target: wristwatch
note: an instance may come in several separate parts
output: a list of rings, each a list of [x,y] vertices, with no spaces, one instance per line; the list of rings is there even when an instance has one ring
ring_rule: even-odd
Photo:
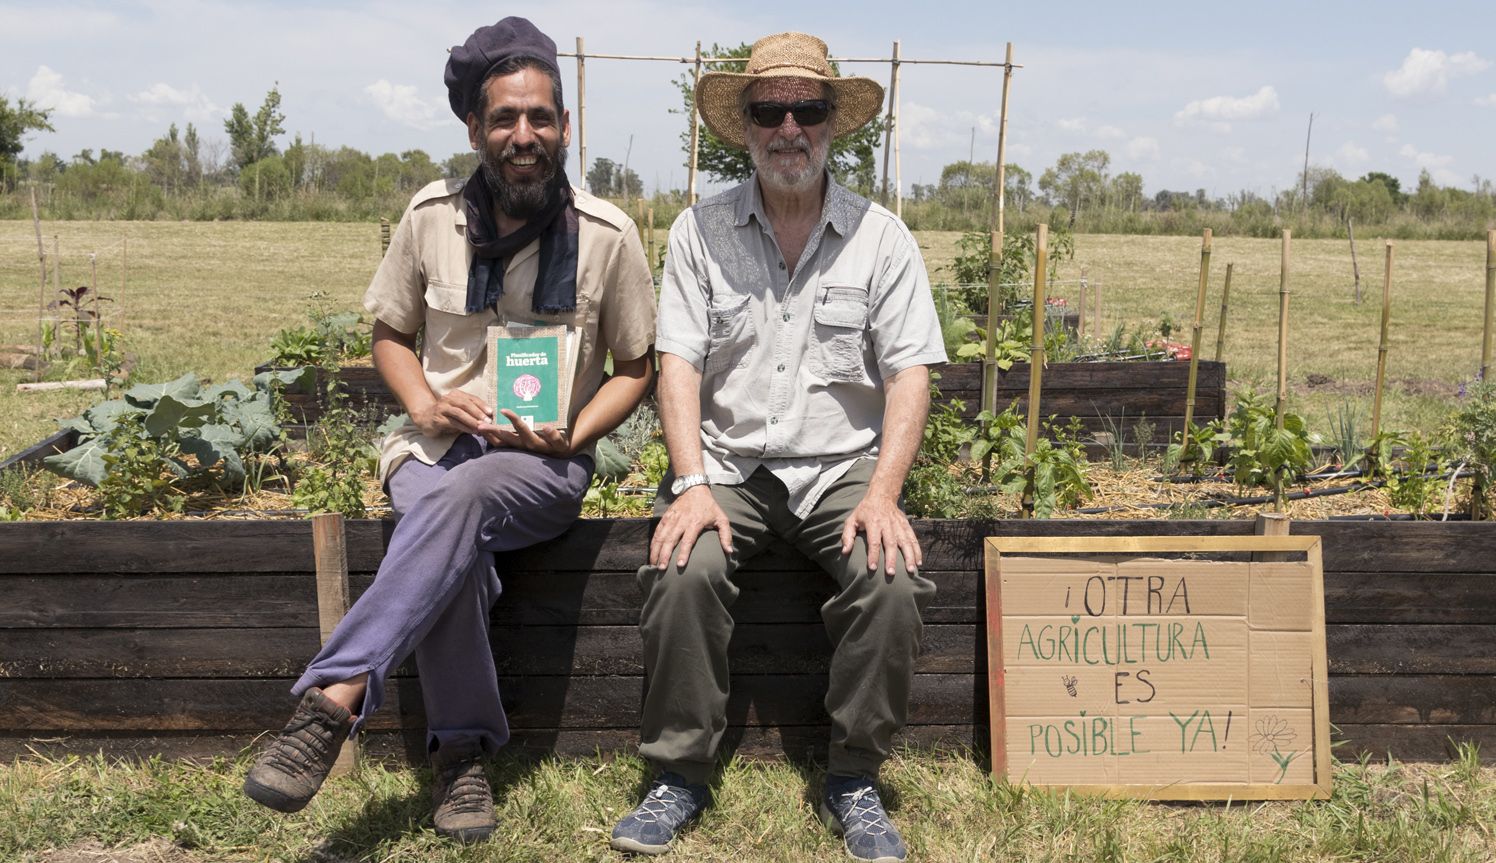
[[[698,473],[679,476],[673,482],[670,488],[672,495],[679,496],[685,491],[697,486],[708,484],[708,478],[705,474]]]

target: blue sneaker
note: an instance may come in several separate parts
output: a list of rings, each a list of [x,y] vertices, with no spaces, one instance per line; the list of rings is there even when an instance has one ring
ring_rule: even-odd
[[[684,777],[672,772],[663,772],[656,778],[644,800],[615,826],[609,845],[616,850],[648,855],[657,855],[666,852],[682,826],[699,815],[708,803],[710,795],[707,786],[687,783]]]
[[[873,781],[864,777],[827,776],[826,793],[820,808],[820,817],[832,832],[843,837],[848,855],[853,859],[873,863],[900,863],[906,859],[907,849],[900,835],[887,816]]]

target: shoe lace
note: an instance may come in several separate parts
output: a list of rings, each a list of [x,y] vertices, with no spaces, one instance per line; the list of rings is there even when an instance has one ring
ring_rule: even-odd
[[[266,763],[278,769],[294,773],[309,770],[325,761],[333,738],[333,732],[317,715],[308,712],[293,718],[265,755]]]
[[[485,812],[491,810],[492,802],[491,792],[481,764],[475,761],[458,764],[442,773],[442,782],[447,788],[443,805],[445,809],[453,813]]]
[[[834,803],[840,813],[844,828],[849,833],[865,833],[875,835],[886,835],[892,830],[875,787],[870,784],[836,796]]]
[[[668,826],[672,831],[687,820],[695,807],[695,803],[689,790],[664,783],[656,783],[633,813],[637,820],[643,822],[656,822]]]

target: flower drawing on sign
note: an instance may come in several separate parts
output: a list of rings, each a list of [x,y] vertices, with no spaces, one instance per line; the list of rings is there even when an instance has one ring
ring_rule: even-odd
[[[1279,768],[1279,772],[1275,780],[1275,784],[1281,784],[1291,763],[1300,753],[1296,752],[1282,753],[1282,748],[1292,743],[1297,735],[1289,726],[1287,721],[1274,715],[1268,715],[1256,723],[1256,731],[1251,735],[1252,748],[1258,753],[1270,755]]]
[[[520,376],[513,382],[512,390],[514,394],[526,402],[532,401],[540,392],[542,388],[540,380],[533,375],[525,374]]]
[[[1256,730],[1252,735],[1252,748],[1259,753],[1268,754],[1279,750],[1296,739],[1296,732],[1290,729],[1287,721],[1274,715],[1270,715],[1256,721]]]

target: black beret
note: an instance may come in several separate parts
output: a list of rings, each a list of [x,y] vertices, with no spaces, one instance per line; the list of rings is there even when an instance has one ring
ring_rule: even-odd
[[[459,119],[464,121],[476,108],[479,90],[491,70],[502,61],[517,57],[532,58],[547,67],[558,83],[560,79],[555,42],[524,18],[511,15],[492,25],[479,28],[460,46],[452,47],[443,77],[449,93],[449,104]]]

